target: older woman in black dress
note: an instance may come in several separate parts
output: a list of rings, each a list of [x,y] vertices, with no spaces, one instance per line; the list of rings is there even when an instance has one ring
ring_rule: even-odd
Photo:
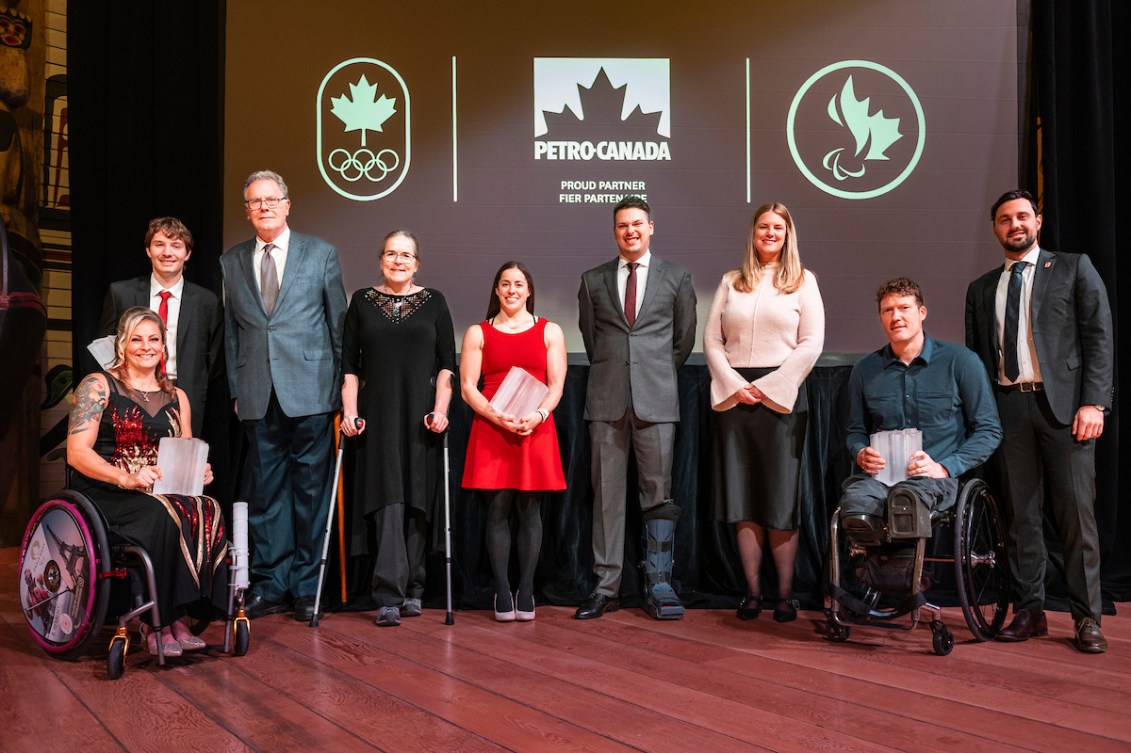
[[[453,324],[444,296],[437,290],[417,285],[414,278],[420,268],[419,243],[412,233],[399,229],[384,237],[380,259],[383,282],[354,293],[347,313],[343,339],[342,427],[347,436],[358,436],[356,490],[353,518],[352,553],[376,555],[371,589],[378,608],[376,623],[381,626],[397,626],[401,618],[421,615],[429,524],[442,491],[441,434],[447,429],[455,361]]]
[[[110,542],[143,546],[153,561],[158,591],[156,598],[164,627],[160,637],[166,657],[182,655],[182,651],[205,648],[205,642],[191,633],[185,616],[210,617],[227,608],[225,523],[217,501],[209,497],[151,493],[154,483],[163,476],[156,463],[160,437],[191,437],[191,409],[184,391],[171,385],[164,372],[165,329],[158,315],[146,307],[126,309],[119,321],[115,342],[116,358],[110,370],[87,375],[76,388],[67,441],[68,462],[76,473],[72,487],[88,496],[106,519]],[[149,653],[156,654],[157,634],[145,629]],[[206,465],[204,483],[211,483],[211,469]]]

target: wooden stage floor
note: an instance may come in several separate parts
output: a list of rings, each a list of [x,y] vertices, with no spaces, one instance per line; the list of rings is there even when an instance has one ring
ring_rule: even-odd
[[[77,663],[51,659],[32,643],[17,605],[16,549],[0,549],[0,752],[127,751],[468,751],[632,751],[698,753],[753,751],[1131,751],[1131,618],[1121,615],[1103,620],[1111,649],[1105,655],[1083,655],[1071,648],[1069,615],[1050,614],[1051,636],[1021,644],[973,643],[957,608],[944,615],[958,642],[947,658],[933,655],[929,628],[920,625],[914,632],[855,629],[849,643],[835,644],[822,639],[820,613],[804,611],[797,622],[781,626],[767,617],[742,624],[728,611],[692,610],[683,621],[659,623],[633,608],[590,622],[574,621],[568,608],[540,608],[535,623],[497,624],[489,612],[457,612],[455,626],[444,626],[442,611],[431,610],[392,629],[374,627],[372,613],[328,614],[316,630],[280,614],[253,622],[250,653],[237,659],[211,649],[160,669],[134,642],[124,678],[107,680],[102,642]],[[211,643],[222,644],[222,626],[214,623],[204,635]]]

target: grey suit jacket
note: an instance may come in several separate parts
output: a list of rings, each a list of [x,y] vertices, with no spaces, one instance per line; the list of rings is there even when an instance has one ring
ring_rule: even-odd
[[[193,436],[200,438],[207,404],[206,403],[210,382],[223,376],[223,313],[219,298],[211,291],[186,280],[183,290],[177,329],[177,385],[186,393],[191,407]],[[99,331],[102,336],[115,335],[119,317],[129,308],[136,306],[150,307],[151,274],[141,277],[111,283],[103,305]]]
[[[292,232],[276,305],[270,318],[265,312],[253,267],[254,239],[235,246],[220,256],[225,290],[225,350],[229,387],[241,420],[259,420],[265,416],[272,388],[284,413],[293,418],[331,412],[340,406],[340,358],[346,299],[336,248],[321,239]]]
[[[596,421],[614,421],[624,417],[630,400],[636,417],[649,422],[677,422],[680,418],[676,375],[693,348],[696,325],[696,298],[689,271],[652,255],[643,299],[633,327],[629,328],[618,293],[616,279],[618,258],[583,273],[579,290],[579,324],[590,365],[584,419]]]
[[[1034,342],[1046,396],[1055,417],[1063,424],[1071,424],[1078,408],[1084,405],[1111,407],[1113,384],[1113,325],[1106,289],[1087,255],[1051,252],[1042,248],[1036,265],[1030,311]],[[978,354],[988,371],[992,383],[997,383],[1000,354],[1000,345],[995,319],[995,298],[1002,267],[997,267],[971,283],[967,291],[965,317],[967,346]]]

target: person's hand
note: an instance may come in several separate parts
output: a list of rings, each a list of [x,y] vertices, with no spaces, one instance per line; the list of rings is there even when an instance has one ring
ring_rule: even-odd
[[[357,436],[363,432],[365,427],[365,421],[354,415],[347,415],[343,412],[340,424],[343,432],[349,437]]]
[[[940,464],[932,460],[926,452],[920,451],[911,454],[907,468],[908,477],[948,478],[950,474],[946,468]]]
[[[515,433],[521,436],[528,436],[533,433],[537,426],[544,421],[542,414],[536,410],[528,414],[516,423]]]
[[[435,433],[442,434],[447,428],[449,423],[446,415],[440,412],[435,411],[425,415],[424,422],[426,428]]]
[[[211,484],[214,479],[213,472],[210,463],[206,463],[204,471],[204,478],[203,482],[205,486]]]
[[[492,407],[488,406],[488,412],[485,417],[490,421],[504,430],[512,432],[516,431],[518,419],[512,415],[499,413]]]
[[[1088,440],[1098,438],[1102,433],[1104,425],[1104,412],[1094,405],[1088,405],[1080,407],[1074,417],[1072,432],[1075,439],[1082,442]]]
[[[128,475],[125,481],[121,486],[125,489],[144,491],[150,490],[156,481],[162,478],[161,470],[156,465],[151,465],[142,468],[135,472]]]
[[[861,449],[856,456],[857,465],[866,473],[873,476],[879,473],[886,465],[885,461],[881,455],[875,450],[869,446]]]
[[[737,391],[735,395],[739,402],[750,405],[754,405],[760,403],[764,397],[764,393],[753,384],[749,384]]]

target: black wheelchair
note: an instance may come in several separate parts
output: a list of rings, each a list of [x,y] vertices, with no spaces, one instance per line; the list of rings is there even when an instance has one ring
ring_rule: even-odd
[[[154,595],[157,591],[151,559],[142,548],[128,545],[109,546],[105,522],[95,505],[84,495],[67,489],[44,501],[31,516],[22,541],[19,561],[20,603],[33,640],[48,653],[66,660],[81,658],[105,624],[114,583],[130,580],[133,608],[118,615],[116,629],[108,645],[107,672],[111,679],[122,677],[130,644],[128,623],[147,611],[155,631],[163,626]],[[242,657],[248,652],[251,626],[243,610],[244,586],[238,584],[246,579],[234,576],[240,566],[246,568],[246,561],[238,564],[229,546],[229,600],[223,652]],[[157,640],[157,664],[166,664],[162,642]],[[204,624],[193,625],[194,631],[203,629]]]
[[[955,505],[944,512],[931,513],[889,503],[886,518],[873,540],[860,542],[842,534],[839,508],[832,514],[828,562],[828,589],[825,596],[826,638],[836,642],[848,641],[853,625],[913,630],[921,620],[921,611],[930,612],[933,651],[942,657],[952,651],[955,637],[941,619],[941,608],[927,601],[926,592],[931,583],[935,563],[953,564],[957,596],[966,623],[977,642],[992,639],[1005,622],[1010,600],[1010,577],[1005,549],[1005,526],[996,497],[982,479],[972,478],[962,481]],[[908,523],[908,515],[927,515],[930,520],[918,522],[919,532],[929,527],[930,536],[914,535],[915,522]],[[909,615],[909,621],[898,620]]]

